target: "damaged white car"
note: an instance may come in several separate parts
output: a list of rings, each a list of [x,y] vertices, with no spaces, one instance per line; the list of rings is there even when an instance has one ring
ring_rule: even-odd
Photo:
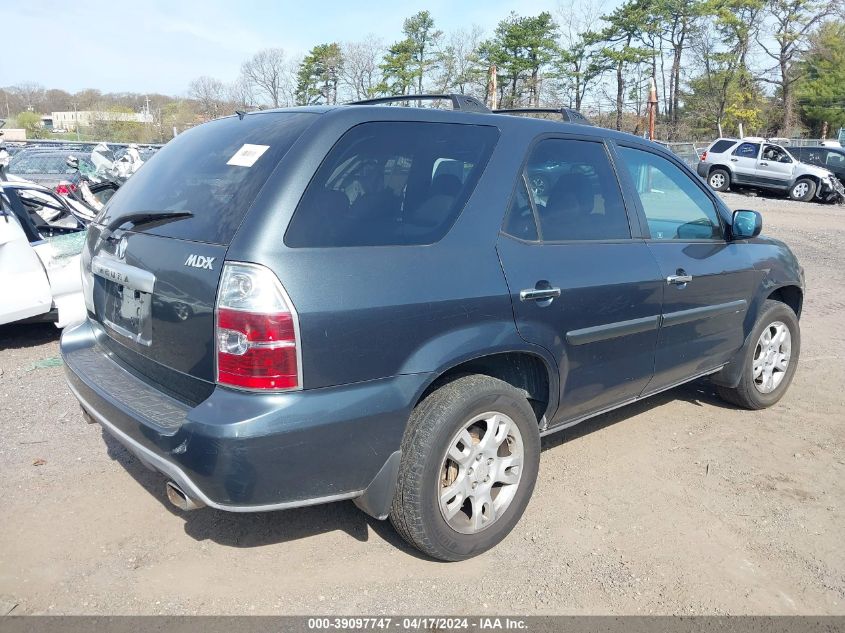
[[[80,253],[87,234],[85,223],[63,197],[49,189],[33,183],[0,181],[0,324],[24,320],[54,321],[59,328],[84,320],[86,311],[82,290],[80,268]]]

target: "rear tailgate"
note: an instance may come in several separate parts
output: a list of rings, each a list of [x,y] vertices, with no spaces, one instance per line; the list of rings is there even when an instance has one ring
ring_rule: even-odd
[[[214,305],[226,250],[243,217],[282,157],[313,119],[314,114],[266,113],[218,120],[185,132],[162,149],[114,195],[95,224],[91,225],[83,258],[85,291],[89,315],[102,329],[101,342],[125,367],[182,401],[195,404],[206,398],[214,387]],[[139,214],[184,213],[188,216],[132,221]]]

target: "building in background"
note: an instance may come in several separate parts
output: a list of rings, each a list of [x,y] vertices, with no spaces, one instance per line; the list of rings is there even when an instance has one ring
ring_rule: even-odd
[[[52,112],[50,117],[44,117],[52,119],[52,128],[74,131],[78,128],[88,128],[93,126],[98,122],[121,122],[152,123],[153,119],[151,114],[147,112],[125,112],[83,110],[79,111],[68,111]]]

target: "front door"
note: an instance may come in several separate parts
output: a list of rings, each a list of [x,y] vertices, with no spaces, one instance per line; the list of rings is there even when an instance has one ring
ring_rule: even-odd
[[[633,234],[612,162],[603,141],[586,138],[552,138],[541,139],[532,149],[524,171],[517,184],[506,223],[497,246],[511,294],[517,326],[522,337],[551,351],[560,368],[560,406],[551,424],[565,423],[636,398],[651,378],[660,315],[662,286],[659,269],[635,223]]]
[[[794,161],[786,150],[779,146],[771,144],[764,144],[760,158],[757,163],[758,174],[761,184],[774,188],[780,188],[784,189],[788,188],[791,181],[794,168]]]
[[[717,368],[728,362],[744,341],[748,302],[763,275],[753,267],[747,248],[741,243],[726,242],[723,222],[709,193],[680,163],[645,149],[619,145],[618,154],[630,177],[629,185],[633,190],[650,237],[646,242],[661,269],[663,296],[663,313],[656,354],[654,376],[645,393],[660,390]]]

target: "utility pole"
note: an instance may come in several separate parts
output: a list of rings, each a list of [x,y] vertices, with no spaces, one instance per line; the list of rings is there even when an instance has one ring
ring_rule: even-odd
[[[78,142],[80,139],[79,124],[78,113],[77,112],[78,102],[74,100],[71,104],[74,109],[74,121],[77,139]]]
[[[149,95],[145,95],[145,107],[143,124],[145,131],[145,139],[148,140],[152,137],[151,136],[149,131],[151,127],[152,119],[150,113],[150,100],[148,96]]]
[[[647,110],[648,108],[648,138],[653,141],[655,133],[655,124],[656,112],[658,104],[656,83],[654,77],[650,77],[650,89]]]

